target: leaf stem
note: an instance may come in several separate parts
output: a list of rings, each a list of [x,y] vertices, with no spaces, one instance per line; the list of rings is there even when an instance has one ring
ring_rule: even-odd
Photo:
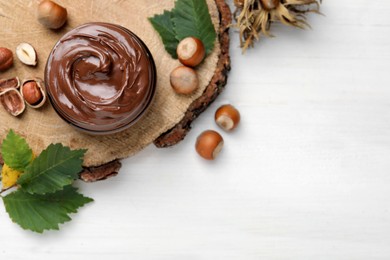
[[[2,189],[0,192],[0,196],[5,192],[17,186],[16,185],[16,184],[13,185],[5,189]]]

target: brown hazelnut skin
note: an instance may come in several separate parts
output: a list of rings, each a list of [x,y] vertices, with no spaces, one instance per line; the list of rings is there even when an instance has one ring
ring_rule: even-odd
[[[0,48],[0,71],[4,71],[10,68],[13,64],[13,55],[12,51],[7,48],[1,47]]]
[[[43,97],[41,92],[37,85],[37,83],[33,81],[29,81],[24,84],[22,89],[23,93],[23,96],[26,102],[32,105],[39,103],[42,99]]]
[[[244,4],[244,0],[234,0],[234,3],[236,7],[242,7]]]
[[[64,25],[67,19],[67,11],[65,8],[50,0],[43,0],[43,1],[39,3],[38,10],[38,21],[43,25],[48,28],[53,29],[58,29]]]
[[[191,68],[184,66],[179,66],[171,72],[170,77],[170,82],[172,87],[176,93],[181,94],[187,95],[192,93],[198,88],[199,84],[199,80],[196,71]]]
[[[280,0],[260,0],[262,8],[266,10],[267,11],[269,11],[277,8],[280,3]]]
[[[195,67],[200,64],[203,60],[206,54],[205,48],[203,43],[202,42],[202,41],[197,38],[193,37],[188,37],[180,41],[177,48],[177,55],[179,60],[183,65],[191,67]]]
[[[236,128],[240,121],[240,115],[239,111],[233,106],[228,104],[227,105],[223,105],[217,109],[216,113],[215,114],[215,121],[219,127],[226,131],[231,131]]]
[[[214,160],[217,156],[223,147],[224,141],[221,135],[217,132],[213,130],[206,130],[198,136],[195,147],[198,154],[202,157],[207,160]]]

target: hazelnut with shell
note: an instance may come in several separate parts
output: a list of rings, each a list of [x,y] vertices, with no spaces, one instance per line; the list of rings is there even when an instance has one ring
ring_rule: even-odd
[[[37,12],[38,20],[41,24],[48,28],[53,29],[58,29],[64,25],[67,19],[67,9],[58,4],[52,1],[48,0],[44,0],[39,3]]]
[[[199,135],[196,141],[195,147],[198,154],[202,157],[207,160],[214,160],[222,149],[224,142],[224,141],[221,135],[217,132],[213,130],[206,130]]]
[[[199,84],[199,80],[197,74],[195,70],[189,67],[183,66],[179,66],[171,72],[170,77],[170,82],[172,87],[176,93],[186,95],[192,94],[194,91],[198,89]]]
[[[45,103],[47,98],[46,93],[43,82],[41,79],[37,78],[33,78],[31,79],[27,79],[22,82],[20,89],[21,94],[27,105],[33,108],[38,108],[42,107]]]
[[[231,131],[236,128],[240,121],[240,113],[234,106],[227,104],[218,108],[215,114],[215,121],[219,127],[226,131]]]
[[[205,58],[206,52],[204,45],[200,39],[193,37],[188,37],[180,41],[177,48],[177,53],[179,61],[185,66],[194,67],[198,66],[203,60]]]

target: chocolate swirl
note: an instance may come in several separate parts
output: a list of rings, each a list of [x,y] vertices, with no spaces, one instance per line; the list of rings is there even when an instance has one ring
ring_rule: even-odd
[[[46,65],[45,79],[48,95],[57,113],[74,126],[91,133],[110,133],[122,130],[135,122],[144,112],[150,103],[155,91],[156,77],[155,67],[152,56],[146,46],[138,37],[128,30],[120,26],[106,23],[89,23],[76,28],[64,35],[53,48]]]

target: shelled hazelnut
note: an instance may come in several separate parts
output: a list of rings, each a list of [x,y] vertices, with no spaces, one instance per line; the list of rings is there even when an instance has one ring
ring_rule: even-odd
[[[1,47],[0,48],[0,71],[4,71],[10,68],[13,64],[13,55],[12,51],[7,48]]]
[[[36,52],[34,48],[31,44],[27,43],[20,43],[16,48],[16,54],[19,60],[26,65],[32,66],[36,66],[37,64],[37,56]]]

